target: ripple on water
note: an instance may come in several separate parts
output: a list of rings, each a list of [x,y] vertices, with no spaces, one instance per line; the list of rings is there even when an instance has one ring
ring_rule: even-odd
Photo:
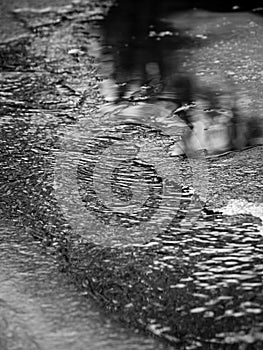
[[[56,131],[59,126],[73,123],[85,114],[90,124],[94,128],[94,102],[101,104],[94,66],[91,59],[78,55],[78,65],[71,50],[76,43],[85,48],[88,40],[83,33],[83,19],[87,19],[85,5],[76,5],[55,16],[50,20],[32,20],[31,27],[35,29],[35,35],[3,47],[6,59],[1,80],[4,119],[1,119],[1,151],[2,169],[0,181],[1,201],[1,213],[18,224],[27,228],[27,232],[48,245],[60,246],[68,274],[76,283],[83,294],[92,295],[106,307],[109,312],[115,311],[125,323],[147,331],[175,343],[180,339],[199,348],[208,344],[225,344],[262,342],[262,278],[263,274],[262,255],[263,241],[252,215],[260,217],[253,208],[233,211],[233,220],[226,216],[227,212],[220,214],[203,215],[193,227],[180,227],[175,223],[168,231],[145,244],[129,248],[106,248],[81,242],[72,234],[59,209],[53,194],[53,153],[57,147]],[[11,281],[4,281],[0,287],[1,298],[9,301],[0,303],[1,314],[0,325],[5,331],[9,319],[18,330],[16,342],[27,342],[27,349],[35,346],[71,349],[73,343],[81,347],[92,344],[92,348],[125,349],[162,349],[155,342],[121,332],[99,317],[96,311],[87,309],[88,301],[82,301],[78,293],[68,291],[68,285],[57,283],[57,272],[53,270],[53,261],[46,263],[44,258],[38,263],[38,253],[28,250],[33,243],[22,236],[24,242],[13,240],[11,246],[6,243],[14,233],[8,232],[9,237],[0,245],[5,250],[3,269]],[[213,168],[226,184],[222,188],[228,190],[238,178],[239,172],[234,159],[226,158]],[[124,166],[115,176],[120,180],[120,187],[113,189],[122,197],[129,196],[131,178],[127,176],[130,168]],[[182,161],[182,174],[189,177],[189,166]],[[7,266],[9,250],[14,263]],[[19,317],[11,307],[19,304]],[[69,243],[64,239],[70,233],[74,241]],[[188,189],[180,196],[184,198],[191,194]],[[154,190],[159,193],[162,187],[157,183]],[[62,16],[70,21],[63,25]],[[226,171],[232,165],[232,175]],[[51,26],[60,23],[60,29]],[[23,327],[26,319],[29,329]],[[40,58],[46,51],[48,57]],[[5,338],[0,337],[4,347]],[[43,332],[48,337],[43,340]],[[10,286],[14,292],[10,295]]]

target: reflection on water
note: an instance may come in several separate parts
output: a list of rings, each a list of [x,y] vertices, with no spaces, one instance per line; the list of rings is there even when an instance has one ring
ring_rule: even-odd
[[[251,109],[258,116],[262,108],[259,73],[262,57],[261,48],[262,28],[248,13],[236,18],[191,11],[185,15],[195,19],[195,26],[182,31],[176,29],[178,35],[171,36],[172,28],[160,22],[160,30],[155,28],[149,38],[140,38],[141,31],[128,23],[129,30],[136,35],[154,57],[154,61],[145,54],[144,46],[137,45],[137,38],[130,40],[133,54],[124,46],[124,56],[131,55],[132,61],[130,65],[118,55],[115,76],[121,86],[127,73],[135,85],[146,84],[146,93],[140,92],[133,100],[129,98],[119,106],[108,105],[98,113],[98,106],[104,102],[100,94],[96,66],[89,50],[100,38],[91,23],[91,18],[101,18],[101,6],[74,2],[72,6],[54,11],[46,10],[40,13],[24,9],[16,12],[26,24],[32,35],[1,45],[1,139],[0,207],[2,216],[14,223],[17,229],[8,229],[9,225],[3,222],[1,231],[0,340],[2,348],[110,349],[163,349],[160,344],[125,331],[118,325],[109,322],[107,316],[89,304],[90,296],[127,325],[142,330],[173,343],[173,348],[183,341],[182,347],[188,349],[209,347],[231,349],[248,345],[262,347],[262,237],[258,229],[260,214],[254,215],[262,202],[262,147],[206,160],[209,168],[207,204],[194,225],[183,221],[192,197],[193,173],[188,160],[183,157],[173,157],[169,165],[159,169],[176,171],[178,206],[173,221],[167,230],[150,241],[133,247],[109,247],[95,244],[91,239],[81,240],[65,213],[71,207],[70,215],[85,229],[88,239],[91,228],[85,221],[88,210],[108,223],[110,214],[117,214],[102,205],[103,192],[99,202],[90,197],[90,186],[95,183],[89,179],[97,154],[94,146],[114,139],[105,125],[112,125],[115,108],[120,107],[119,119],[134,119],[129,136],[133,141],[146,127],[138,124],[138,119],[151,120],[152,129],[143,134],[147,140],[144,162],[128,165],[125,161],[113,173],[113,183],[107,193],[113,193],[121,203],[130,198],[136,181],[139,191],[152,184],[152,201],[148,200],[140,215],[146,220],[156,211],[163,188],[160,176],[156,176],[154,166],[144,166],[155,158],[153,145],[164,145],[162,155],[182,130],[194,124],[195,116],[218,127],[217,116],[224,121],[219,135],[225,135],[227,119],[232,109],[232,88],[226,89],[225,78],[215,72],[217,67],[232,73],[233,81],[246,87],[240,111],[249,117]],[[68,185],[64,192],[63,204],[56,196],[54,182],[55,156],[61,150],[79,160],[75,171],[79,176],[77,190],[70,195],[82,197],[82,212],[77,211],[67,191],[75,180],[70,172],[64,174]],[[255,209],[233,211],[233,218],[211,210],[224,205],[232,198],[244,198],[255,205]],[[179,107],[178,100],[186,104],[198,94],[199,98],[188,112],[167,117],[167,110]],[[169,101],[170,95],[163,87],[171,72],[175,68],[174,94],[173,101]],[[76,284],[72,286],[58,276],[58,268],[66,273],[67,278]],[[172,129],[174,139],[156,129],[160,123],[165,131]],[[69,129],[71,133],[67,144],[59,144],[62,137]],[[103,59],[109,58],[111,66],[115,64],[112,51],[104,53]],[[65,157],[65,165],[72,168],[71,157]],[[53,256],[41,255],[43,245]],[[243,51],[250,42],[249,57],[245,57]],[[195,79],[202,82],[200,90],[195,90]],[[119,227],[124,216],[118,213],[113,219],[119,219]],[[131,90],[124,84],[123,97]],[[176,63],[170,66],[173,54]],[[251,105],[246,97],[246,92],[251,98]],[[136,221],[136,215],[131,215],[131,221]],[[103,186],[104,178],[97,176]],[[74,143],[76,134],[80,143]],[[241,75],[244,69],[248,78]],[[152,100],[147,102],[148,92]],[[133,224],[127,220],[123,224]]]
[[[102,84],[104,93],[107,100],[117,100],[123,97],[127,98],[137,91],[144,85],[146,89],[165,90],[168,94],[174,82],[174,75],[179,73],[179,68],[180,58],[178,52],[178,48],[194,43],[188,36],[178,30],[175,31],[171,24],[161,20],[167,11],[166,7],[164,2],[143,0],[144,1],[124,1],[110,8],[109,12],[103,22],[103,36],[104,38],[102,52],[102,74],[108,78]],[[189,101],[191,93],[191,84],[188,83],[188,89],[183,89],[184,96],[178,96],[178,100]],[[186,77],[182,77],[180,85],[185,85]]]
[[[251,102],[248,94],[236,86],[231,76],[220,68],[211,74],[207,72],[200,78],[197,71],[190,71],[186,64],[193,59],[193,52],[211,45],[211,40],[217,42],[219,38],[218,34],[213,28],[203,30],[213,20],[217,21],[217,17],[207,12],[198,11],[178,12],[178,5],[180,10],[189,9],[190,3],[174,5],[168,1],[164,2],[143,0],[144,1],[120,1],[116,6],[112,6],[102,24],[103,40],[101,54],[101,73],[104,79],[101,85],[101,91],[106,101],[118,103],[124,100],[161,100],[170,101],[170,109],[182,119],[191,129],[184,137],[182,148],[185,152],[199,148],[206,149],[209,154],[216,154],[247,147],[262,144],[262,124],[255,115],[246,113],[246,109],[251,107]],[[180,154],[177,145],[173,151],[174,156]],[[220,62],[221,56],[219,51],[216,63]],[[221,6],[216,6],[212,10],[217,10]],[[201,28],[205,33],[197,33]],[[197,137],[199,145],[193,140]],[[205,3],[199,5],[205,7]]]

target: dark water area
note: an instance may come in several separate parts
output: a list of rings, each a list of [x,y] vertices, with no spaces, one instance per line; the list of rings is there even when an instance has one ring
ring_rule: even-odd
[[[227,90],[227,96],[231,96],[224,77],[213,71],[228,71],[234,82],[233,90],[244,93],[241,117],[248,118],[248,110],[260,120],[262,87],[260,78],[262,23],[261,17],[244,11],[237,16],[199,11],[183,12],[159,23],[164,26],[151,34],[157,42],[143,38],[139,29],[140,45],[132,37],[131,48],[126,46],[123,52],[105,51],[105,41],[117,49],[131,37],[120,29],[137,30],[121,16],[122,21],[108,22],[111,32],[102,24],[111,4],[107,2],[99,3],[76,2],[68,6],[45,10],[23,9],[15,11],[15,17],[26,27],[26,34],[0,44],[1,73],[0,78],[0,145],[1,153],[0,198],[1,235],[0,242],[1,281],[0,290],[0,347],[4,349],[170,349],[261,349],[263,340],[262,294],[263,258],[262,221],[262,146],[255,144],[253,148],[241,148],[218,157],[171,157],[165,150],[175,143],[188,126],[177,114],[171,122],[166,114],[178,103],[152,97],[146,102],[140,91],[138,100],[128,98],[106,105],[100,85],[116,63],[114,78],[118,84],[149,84],[149,74],[155,95],[169,97],[170,86],[164,94],[159,82],[169,76],[181,74],[177,99],[188,103],[196,94],[196,89],[190,97],[186,77],[196,76],[204,85]],[[143,149],[135,162],[133,157],[137,148]],[[230,109],[227,97],[225,110]],[[142,239],[144,231],[150,235]],[[109,170],[116,164],[113,173]]]
[[[262,144],[262,123],[258,118],[251,115],[249,119],[243,115],[244,100],[244,92],[237,87],[230,74],[217,68],[220,79],[216,76],[208,78],[208,74],[204,73],[204,82],[197,78],[198,72],[190,70],[185,61],[193,60],[193,56],[197,50],[205,49],[209,42],[215,42],[225,35],[211,29],[205,34],[192,34],[190,28],[196,28],[221,16],[217,11],[228,11],[230,15],[246,9],[253,12],[253,4],[248,5],[244,3],[235,6],[230,3],[226,6],[215,3],[212,7],[206,2],[194,3],[188,2],[184,3],[168,1],[161,2],[157,1],[121,1],[110,8],[105,18],[100,22],[102,38],[100,72],[104,80],[101,84],[101,91],[106,101],[118,103],[124,100],[136,101],[143,100],[153,101],[160,100],[170,102],[170,109],[182,109],[177,115],[186,122],[189,127],[195,130],[201,144],[211,154]],[[195,148],[191,139],[186,137],[184,147],[189,150]],[[200,115],[199,106],[206,112]],[[210,138],[211,142],[206,143],[206,139]],[[216,11],[218,15],[208,11]]]

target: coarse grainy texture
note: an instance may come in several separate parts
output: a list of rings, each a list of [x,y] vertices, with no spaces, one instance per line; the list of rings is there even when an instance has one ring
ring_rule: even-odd
[[[106,2],[77,3],[54,10],[38,11],[16,10],[16,17],[23,22],[26,28],[24,37],[0,44],[1,80],[1,136],[0,140],[2,164],[0,187],[1,201],[1,214],[13,222],[48,247],[57,260],[60,269],[82,292],[92,297],[118,319],[130,326],[187,349],[235,349],[246,348],[261,349],[263,344],[262,313],[263,240],[258,228],[262,223],[259,216],[245,210],[231,216],[224,215],[218,210],[227,205],[230,199],[242,200],[262,207],[262,147],[229,154],[220,158],[207,160],[209,167],[209,183],[207,205],[193,226],[179,226],[175,219],[168,230],[142,245],[131,247],[105,247],[86,241],[72,232],[54,193],[54,174],[56,155],[60,148],[61,135],[84,118],[92,130],[99,126],[104,117],[99,109],[104,103],[99,87],[100,79],[97,61],[93,54],[98,50],[101,38],[98,24],[110,4]],[[170,20],[178,26],[190,23],[190,28],[182,28],[190,37],[196,38],[198,46],[180,49],[185,58],[184,68],[196,73],[203,83],[216,84],[218,71],[231,75],[237,92],[245,90],[249,97],[253,113],[262,114],[262,73],[260,69],[262,53],[260,42],[263,32],[263,19],[249,14],[213,14],[193,11]],[[186,190],[181,192],[181,199],[177,217],[184,217],[191,193]],[[181,161],[182,174],[190,174],[187,161]],[[181,184],[187,189],[189,182],[186,175]]]

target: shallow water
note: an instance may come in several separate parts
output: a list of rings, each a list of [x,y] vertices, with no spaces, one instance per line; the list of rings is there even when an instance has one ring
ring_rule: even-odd
[[[177,345],[182,340],[191,347],[204,348],[208,344],[220,347],[252,344],[260,349],[262,342],[262,221],[262,146],[208,160],[202,154],[197,158],[171,158],[167,152],[167,147],[178,139],[186,126],[178,119],[169,126],[167,115],[170,104],[139,104],[143,111],[143,117],[129,101],[117,106],[105,106],[100,91],[96,59],[88,53],[95,48],[100,37],[98,27],[90,18],[101,19],[101,6],[78,3],[55,11],[38,12],[25,9],[17,12],[17,16],[27,23],[26,36],[1,45],[1,139],[0,211],[2,219],[1,228],[0,343],[3,349],[36,349],[40,348],[87,349],[161,349],[166,347],[154,340],[123,329],[120,320],[134,329],[140,329]],[[186,60],[193,71],[212,74],[216,65],[230,64],[222,54],[219,63],[208,64],[208,57],[218,56],[218,40],[226,40],[224,28],[234,28],[231,15],[224,14],[224,18],[216,16],[220,29],[216,41],[210,40],[206,45],[189,49]],[[253,82],[251,75],[241,81],[249,90],[255,111],[261,111],[260,92],[260,81]],[[258,42],[263,24],[253,24],[257,35],[251,38],[251,59],[257,77],[256,63],[260,61]],[[241,14],[237,22],[242,23],[235,33],[241,46],[247,42],[246,21],[255,21],[253,15]],[[207,26],[199,28],[195,13],[195,29],[188,35],[206,35],[213,25],[207,20]],[[230,50],[236,63],[240,50],[232,50],[227,43],[223,50]],[[240,66],[232,66],[238,83]],[[230,199],[235,200],[232,209],[227,206]],[[93,298],[103,309],[93,305]],[[119,321],[113,324],[112,315]],[[136,242],[133,247],[124,245]]]
[[[2,350],[9,349],[133,349],[141,348],[146,350],[155,349],[165,349],[162,345],[155,341],[128,331],[115,323],[85,297],[85,293],[81,294],[62,276],[58,275],[58,267],[55,260],[42,249],[40,244],[31,240],[18,229],[13,227],[8,227],[7,222],[1,221],[1,237],[0,241],[1,253],[0,258],[1,270],[0,305],[0,342]]]

